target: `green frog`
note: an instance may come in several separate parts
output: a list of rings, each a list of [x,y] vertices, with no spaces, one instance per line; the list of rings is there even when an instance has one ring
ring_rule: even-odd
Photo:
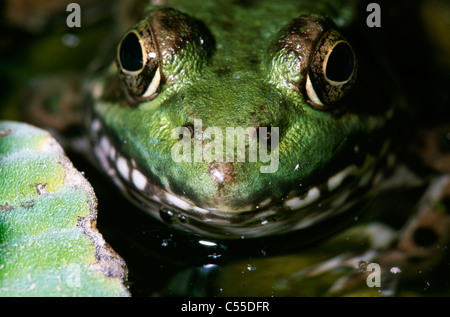
[[[370,186],[380,164],[377,157],[385,157],[389,144],[386,131],[393,114],[393,104],[374,99],[367,103],[363,76],[357,82],[358,70],[376,75],[376,71],[359,64],[353,46],[340,32],[331,15],[325,16],[326,6],[311,7],[310,3],[277,3],[267,2],[227,4],[219,5],[227,9],[216,16],[216,3],[204,4],[202,12],[195,12],[195,4],[176,2],[152,10],[120,39],[115,60],[102,75],[90,81],[89,119],[87,123],[94,146],[93,150],[102,167],[129,196],[153,215],[181,228],[220,238],[258,237],[283,233],[304,228],[338,215]],[[340,11],[337,6],[335,19],[347,16],[348,7]]]
[[[134,204],[172,229],[170,237],[177,236],[179,248],[184,240],[198,242],[207,255],[196,265],[186,265],[165,287],[171,295],[185,295],[182,285],[192,285],[192,276],[208,276],[207,282],[199,281],[195,289],[218,282],[216,294],[272,295],[276,284],[280,294],[289,295],[295,287],[326,272],[347,268],[344,278],[334,276],[325,294],[337,294],[358,282],[368,289],[369,264],[378,264],[382,272],[383,295],[395,293],[398,278],[432,266],[438,261],[422,264],[429,258],[441,259],[447,242],[448,222],[445,202],[436,207],[435,201],[445,201],[450,188],[447,176],[437,179],[409,221],[405,215],[403,229],[392,228],[375,221],[376,215],[364,223],[370,200],[394,169],[397,161],[392,153],[398,145],[395,129],[399,114],[406,101],[397,83],[386,70],[384,62],[370,46],[371,38],[364,38],[369,28],[354,29],[366,8],[356,1],[188,1],[178,0],[149,5],[139,20],[118,38],[100,61],[94,64],[83,84],[84,122],[90,142],[89,151],[96,163]],[[257,279],[264,278],[268,267],[282,277],[274,280],[269,290],[248,294],[225,284],[240,274],[227,271],[227,266],[244,266]],[[328,250],[332,244],[335,256],[325,259],[323,255],[298,267],[303,250]],[[425,184],[408,171],[400,170],[400,185],[410,180]],[[289,266],[288,274],[281,268],[274,269],[271,261]],[[346,243],[351,235],[356,242],[350,252]]]

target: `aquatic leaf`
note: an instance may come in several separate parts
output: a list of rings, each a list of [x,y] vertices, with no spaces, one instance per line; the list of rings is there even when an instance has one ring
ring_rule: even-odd
[[[54,138],[48,132],[26,124],[10,121],[0,121],[0,296],[129,296],[129,292],[125,284],[127,279],[127,271],[125,263],[104,240],[96,228],[97,208],[97,200],[90,184],[74,167]]]

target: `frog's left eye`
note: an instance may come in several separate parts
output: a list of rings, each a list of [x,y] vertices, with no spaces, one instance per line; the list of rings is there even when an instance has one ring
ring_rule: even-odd
[[[305,89],[311,105],[316,108],[321,109],[324,107],[331,105],[340,100],[348,93],[354,82],[356,77],[357,63],[354,52],[350,44],[335,30],[329,30],[323,34],[317,42],[311,58],[306,78]]]
[[[161,74],[159,64],[159,55],[152,35],[147,23],[143,23],[128,32],[123,38],[118,46],[117,57],[117,64],[119,68],[119,74],[126,86],[129,95],[134,101],[141,102],[151,100],[157,96],[161,80]]]
[[[306,97],[308,104],[314,108],[320,110],[332,109],[347,96],[355,81],[357,70],[357,61],[353,49],[349,43],[337,30],[337,26],[328,18],[315,15],[302,15],[292,20],[279,31],[271,48],[273,53],[271,63],[272,71],[282,76],[273,76],[277,80],[281,78],[285,80],[287,86]]]

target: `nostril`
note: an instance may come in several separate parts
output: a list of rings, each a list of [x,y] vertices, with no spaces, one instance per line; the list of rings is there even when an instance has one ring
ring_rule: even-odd
[[[257,134],[258,144],[265,146],[267,150],[268,154],[270,154],[272,147],[272,145],[276,146],[278,141],[277,142],[273,142],[273,140],[279,140],[279,136],[277,130],[278,129],[274,129],[270,126],[263,127],[259,126],[261,127],[257,127]]]
[[[195,138],[194,137],[194,125],[192,123],[188,123],[182,126],[186,128],[189,130],[189,131],[191,139]],[[183,135],[180,135],[179,138],[180,141],[183,137]]]

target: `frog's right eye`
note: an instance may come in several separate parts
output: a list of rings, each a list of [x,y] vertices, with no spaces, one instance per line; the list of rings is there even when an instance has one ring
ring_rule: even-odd
[[[140,24],[126,34],[122,39],[118,47],[117,56],[117,63],[119,70],[119,74],[125,84],[129,96],[136,102],[142,102],[150,100],[157,96],[161,81],[161,73],[159,64],[159,56],[154,39],[146,22]]]

